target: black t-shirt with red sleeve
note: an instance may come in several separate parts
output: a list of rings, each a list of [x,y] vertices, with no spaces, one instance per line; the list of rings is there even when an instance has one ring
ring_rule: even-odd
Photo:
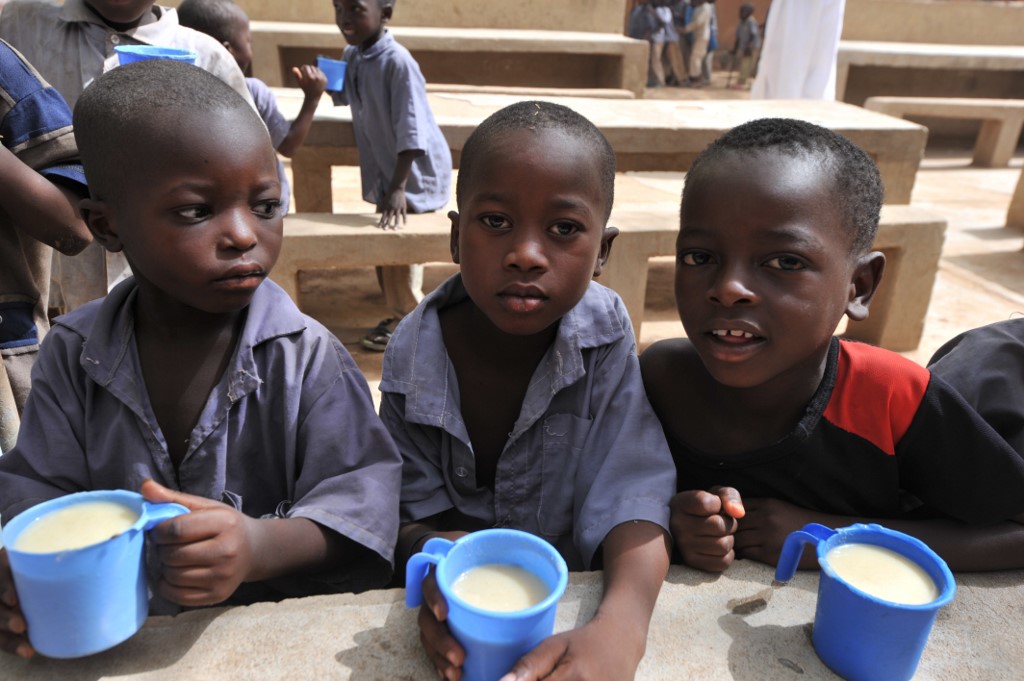
[[[893,352],[865,344],[833,338],[824,377],[799,423],[785,439],[762,449],[724,458],[696,451],[679,442],[669,441],[677,467],[679,491],[723,485],[736,488],[744,498],[773,497],[819,512],[873,518],[895,518],[943,515],[974,524],[993,523],[1024,512],[1024,460],[945,382],[917,364]]]

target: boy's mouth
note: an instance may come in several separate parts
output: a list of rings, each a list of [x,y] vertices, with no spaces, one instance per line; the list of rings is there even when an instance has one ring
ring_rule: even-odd
[[[499,297],[508,308],[515,312],[530,312],[535,310],[542,306],[547,300],[547,296],[538,288],[531,286],[510,286],[500,292]]]
[[[743,346],[759,342],[765,340],[765,338],[752,331],[734,328],[720,328],[718,329],[712,329],[709,334],[716,342],[735,347]]]

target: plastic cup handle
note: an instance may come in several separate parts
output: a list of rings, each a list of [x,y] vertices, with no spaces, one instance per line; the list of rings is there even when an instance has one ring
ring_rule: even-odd
[[[406,570],[406,607],[417,607],[423,602],[422,589],[422,584],[430,565],[436,565],[453,547],[455,542],[439,537],[435,537],[428,540],[419,552],[410,557]]]
[[[804,549],[804,544],[817,544],[828,539],[836,533],[836,531],[823,525],[815,523],[809,523],[800,530],[790,533],[787,537],[782,548],[775,575],[775,581],[785,582],[791,580],[796,571]]]
[[[164,521],[190,512],[188,508],[180,504],[168,502],[166,503],[153,503],[145,502],[144,506],[143,515],[146,520],[142,530],[147,531]]]

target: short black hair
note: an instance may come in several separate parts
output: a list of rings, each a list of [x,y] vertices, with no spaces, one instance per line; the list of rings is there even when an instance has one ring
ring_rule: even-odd
[[[462,149],[456,185],[456,203],[461,206],[462,189],[474,171],[474,166],[480,158],[486,156],[495,138],[507,132],[526,129],[546,129],[559,130],[593,148],[599,160],[599,173],[605,200],[605,221],[610,215],[613,203],[616,166],[615,153],[603,133],[588,119],[570,108],[547,101],[526,100],[509,105],[489,116],[470,134]]]
[[[221,43],[230,42],[232,38],[231,30],[233,21],[239,16],[245,16],[244,10],[232,0],[183,0],[177,9],[178,19],[181,25],[209,35]]]
[[[832,175],[834,198],[845,227],[850,231],[851,251],[858,254],[868,250],[875,239],[884,193],[881,178],[876,164],[866,152],[844,136],[830,129],[797,119],[765,118],[748,122],[735,127],[715,140],[697,156],[687,173],[682,199],[685,206],[690,189],[700,177],[703,169],[730,152],[762,152],[773,150],[795,157],[817,157]]]
[[[76,140],[91,193],[94,198],[109,200],[126,177],[138,164],[140,155],[151,154],[154,140],[175,138],[175,124],[187,114],[238,111],[240,129],[247,118],[254,129],[269,137],[264,124],[252,106],[242,96],[223,81],[201,68],[187,63],[158,59],[127,63],[103,74],[84,90],[74,106],[73,123]]]

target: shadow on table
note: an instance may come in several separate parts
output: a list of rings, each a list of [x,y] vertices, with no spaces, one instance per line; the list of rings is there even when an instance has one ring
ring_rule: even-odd
[[[352,681],[393,681],[397,679],[420,679],[435,678],[436,674],[420,644],[418,627],[416,621],[418,608],[406,608],[403,601],[396,601],[389,606],[383,626],[367,629],[354,635],[355,646],[337,652],[334,656],[336,661],[350,672],[348,678]]]
[[[2,660],[4,678],[12,680],[47,680],[77,681],[135,675],[171,668],[189,652],[208,626],[228,610],[224,608],[209,608],[187,612],[174,617],[151,617],[135,635],[114,648],[84,658],[61,660],[38,656],[28,661],[5,654]]]
[[[732,639],[728,653],[729,669],[735,681],[750,681],[756,679],[781,679],[810,674],[810,678],[826,678],[831,674],[814,652],[811,641],[812,623],[785,626],[769,624],[754,627],[745,618],[757,610],[740,614],[735,610],[718,618],[719,627]]]

